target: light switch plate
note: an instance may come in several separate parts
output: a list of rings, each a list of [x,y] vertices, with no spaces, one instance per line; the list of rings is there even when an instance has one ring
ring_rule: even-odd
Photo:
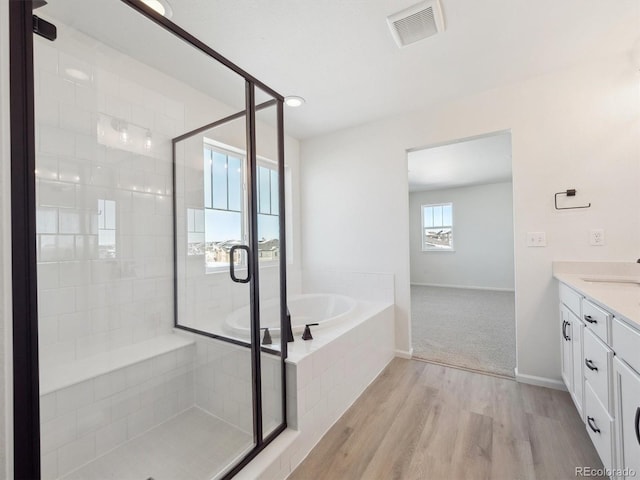
[[[546,232],[527,232],[527,247],[546,247]]]

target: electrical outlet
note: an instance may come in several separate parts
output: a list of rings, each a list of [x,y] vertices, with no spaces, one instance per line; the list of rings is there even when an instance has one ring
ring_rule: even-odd
[[[527,232],[527,247],[546,247],[546,236],[545,232]]]
[[[600,246],[605,245],[605,234],[603,229],[594,229],[590,230],[590,245],[595,246]]]

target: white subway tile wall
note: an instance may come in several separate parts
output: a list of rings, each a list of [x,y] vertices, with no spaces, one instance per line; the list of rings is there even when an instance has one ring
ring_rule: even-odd
[[[66,474],[123,443],[166,421],[195,404],[194,371],[196,355],[196,346],[192,344],[181,348],[55,391],[41,397],[41,445],[43,457],[43,479],[54,479]]]
[[[224,344],[215,340],[194,335],[198,354],[195,371],[195,405],[247,433],[253,433],[253,417],[250,349],[231,344]],[[263,409],[263,422],[265,434],[271,431],[282,422],[282,395],[280,375],[281,359],[276,355],[264,353],[261,356],[262,369]]]
[[[40,322],[40,358],[44,364],[68,362],[152,338],[170,331],[173,323],[172,274],[172,175],[170,138],[185,129],[185,105],[160,92],[127,80],[134,72],[108,67],[120,54],[106,50],[99,56],[82,45],[82,36],[65,34],[67,28],[60,24],[62,34],[55,43],[35,41],[35,75],[37,85],[35,103],[36,128],[38,275]],[[115,215],[104,226],[99,200],[112,202]],[[139,130],[152,135],[151,149],[143,149],[138,145],[145,137],[135,135]],[[69,76],[70,69],[86,73],[86,79]],[[128,138],[110,136],[128,130]],[[111,236],[104,236],[108,226]]]

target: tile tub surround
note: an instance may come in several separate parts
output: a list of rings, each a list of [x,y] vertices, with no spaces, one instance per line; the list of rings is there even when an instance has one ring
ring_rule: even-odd
[[[248,337],[239,336],[226,326],[225,320],[230,313],[249,304],[249,285],[231,282],[228,271],[220,271],[213,273],[204,273],[204,261],[202,256],[190,256],[186,262],[188,275],[184,279],[184,287],[180,287],[178,296],[180,325],[248,342]],[[279,277],[278,267],[260,267],[260,289],[261,301],[265,301],[278,295]]]
[[[319,331],[313,340],[305,342],[298,338],[289,348],[289,357],[287,361],[287,383],[288,429],[240,472],[236,478],[246,480],[258,478],[271,479],[284,479],[296,468],[327,431],[343,414],[394,357],[394,305],[387,303],[360,302],[358,314],[354,318],[330,329]]]
[[[632,280],[640,283],[640,264],[636,263],[616,262],[553,262],[553,273],[555,278],[566,284],[606,310],[628,323],[633,324],[636,328],[640,328],[640,304],[638,294],[640,287],[635,284],[614,283],[617,281]],[[586,281],[590,279],[610,280],[615,284],[592,282]]]

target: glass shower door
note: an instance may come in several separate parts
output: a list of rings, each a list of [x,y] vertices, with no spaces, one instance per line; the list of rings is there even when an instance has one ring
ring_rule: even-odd
[[[275,322],[282,318],[284,287],[281,224],[281,186],[283,174],[281,139],[281,98],[256,115],[246,91],[255,84],[138,12],[147,8],[134,0],[50,0],[36,14],[57,26],[58,36],[54,42],[34,37],[36,148],[41,447],[42,478],[174,478],[207,479],[228,475],[263,447],[268,435],[284,427],[283,399],[285,343],[260,347],[258,316],[273,305]]]
[[[237,115],[211,116],[208,123],[173,139],[175,196],[175,299],[176,303],[175,322],[178,331],[191,334],[196,347],[193,383],[195,407],[209,418],[222,421],[219,432],[211,436],[208,456],[220,458],[219,465],[225,473],[258,444],[255,432],[254,390],[252,385],[251,298],[250,284],[252,277],[249,250],[247,199],[246,124],[244,114]],[[244,80],[241,88],[244,95]]]
[[[284,293],[286,289],[285,277],[282,273],[286,267],[284,224],[284,191],[285,171],[283,145],[278,133],[281,120],[282,107],[273,96],[256,87],[254,100],[256,113],[255,136],[256,140],[255,177],[256,188],[255,217],[256,240],[254,247],[257,251],[256,269],[258,270],[259,292],[259,305],[258,312],[262,346],[261,353],[261,392],[262,412],[261,427],[265,437],[273,433],[284,421],[284,411],[283,368],[286,351],[288,329],[286,323],[287,308]]]
[[[249,225],[247,142],[245,138],[246,120],[243,110],[241,115],[225,116],[173,139],[176,192],[175,203],[176,235],[176,326],[215,338],[229,339],[247,347],[251,342],[251,292],[252,268],[250,252]]]

